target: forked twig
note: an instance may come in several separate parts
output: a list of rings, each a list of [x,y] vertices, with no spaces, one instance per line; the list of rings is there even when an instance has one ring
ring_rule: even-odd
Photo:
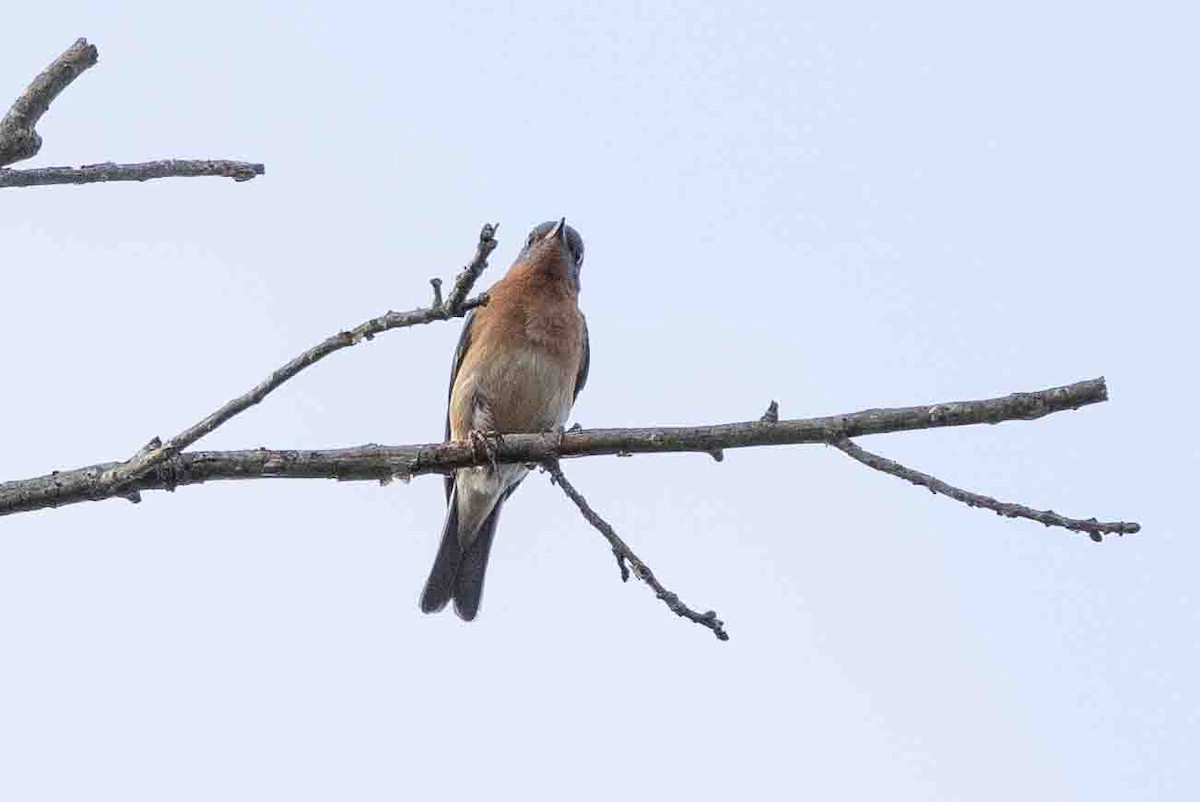
[[[83,72],[98,62],[98,49],[81,38],[60,55],[33,80],[0,121],[0,188],[127,181],[143,181],[171,177],[193,177],[214,176],[231,178],[238,182],[247,181],[264,173],[264,164],[225,160],[193,159],[170,159],[132,164],[101,163],[76,167],[49,167],[26,169],[3,169],[7,165],[37,156],[43,143],[35,127],[55,98]]]
[[[157,438],[128,460],[104,472],[99,481],[119,490],[135,481],[169,457],[176,455],[238,414],[259,403],[271,392],[307,368],[329,355],[386,331],[446,320],[457,317],[486,302],[486,295],[473,299],[442,304],[405,312],[393,312],[371,319],[348,331],[339,332],[292,359],[250,390],[227,403],[203,419],[163,443],[155,445]],[[487,258],[497,245],[494,235],[497,226],[486,223],[481,230],[475,256],[459,277],[453,293],[466,296],[487,266]],[[435,283],[435,297],[440,294]]]

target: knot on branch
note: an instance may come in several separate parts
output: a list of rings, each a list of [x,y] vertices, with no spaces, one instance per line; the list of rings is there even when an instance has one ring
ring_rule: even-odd
[[[33,80],[0,122],[0,166],[30,158],[40,151],[42,140],[35,127],[57,95],[87,69],[98,62],[98,50],[81,38],[60,55]]]
[[[29,129],[14,129],[0,133],[0,165],[5,165],[31,158],[39,152],[42,144],[42,138],[36,131]]]

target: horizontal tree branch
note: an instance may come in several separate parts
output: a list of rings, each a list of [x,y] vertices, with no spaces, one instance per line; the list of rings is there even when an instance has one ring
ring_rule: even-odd
[[[34,128],[56,97],[83,72],[98,62],[98,50],[81,38],[60,55],[33,80],[0,122],[0,167],[33,157],[41,149],[42,139]]]
[[[1065,517],[1051,510],[1041,511],[1019,504],[999,501],[991,497],[958,488],[932,476],[910,468],[880,455],[867,451],[847,438],[829,443],[864,465],[927,488],[934,494],[941,494],[975,508],[984,508],[1006,517],[1021,517],[1044,524],[1087,533],[1094,542],[1101,542],[1103,534],[1132,534],[1140,531],[1140,525],[1132,522],[1101,522],[1094,519],[1074,519]]]
[[[144,181],[172,177],[226,177],[242,183],[266,172],[263,164],[224,160],[195,160],[167,159],[157,161],[129,164],[104,163],[79,167],[53,167],[22,169],[0,169],[0,188],[126,181]]]
[[[823,443],[872,434],[1031,419],[1103,401],[1108,397],[1103,377],[1030,393],[1019,393],[996,398],[887,409],[873,409],[840,415],[773,422],[759,421],[687,427],[601,429],[498,436],[494,447],[484,457],[470,441],[400,446],[367,445],[333,450],[256,450],[166,453],[142,475],[126,482],[114,480],[114,470],[129,463],[111,462],[0,485],[0,515],[133,494],[141,490],[167,489],[209,481],[266,478],[328,478],[346,481],[403,479],[484,463],[493,458],[500,463],[543,463],[560,458],[618,454],[715,451],[755,446]]]

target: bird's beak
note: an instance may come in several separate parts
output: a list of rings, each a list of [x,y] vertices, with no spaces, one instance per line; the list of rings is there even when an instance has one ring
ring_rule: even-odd
[[[557,238],[560,242],[565,244],[566,240],[566,230],[565,217],[563,217],[551,230],[546,237],[547,240]]]

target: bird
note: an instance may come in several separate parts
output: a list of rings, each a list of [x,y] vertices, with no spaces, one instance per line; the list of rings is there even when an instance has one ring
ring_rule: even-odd
[[[473,440],[503,433],[561,431],[575,401],[587,381],[590,365],[590,346],[586,320],[578,305],[584,248],[580,234],[562,218],[533,227],[508,272],[487,291],[488,303],[473,310],[466,319],[452,361],[445,430],[446,440]],[[488,560],[501,509],[529,471],[521,464],[488,464],[457,469],[445,479],[447,506],[439,548],[420,600],[420,609],[426,613],[441,611],[452,600],[456,614],[465,621],[474,620],[479,609]]]

